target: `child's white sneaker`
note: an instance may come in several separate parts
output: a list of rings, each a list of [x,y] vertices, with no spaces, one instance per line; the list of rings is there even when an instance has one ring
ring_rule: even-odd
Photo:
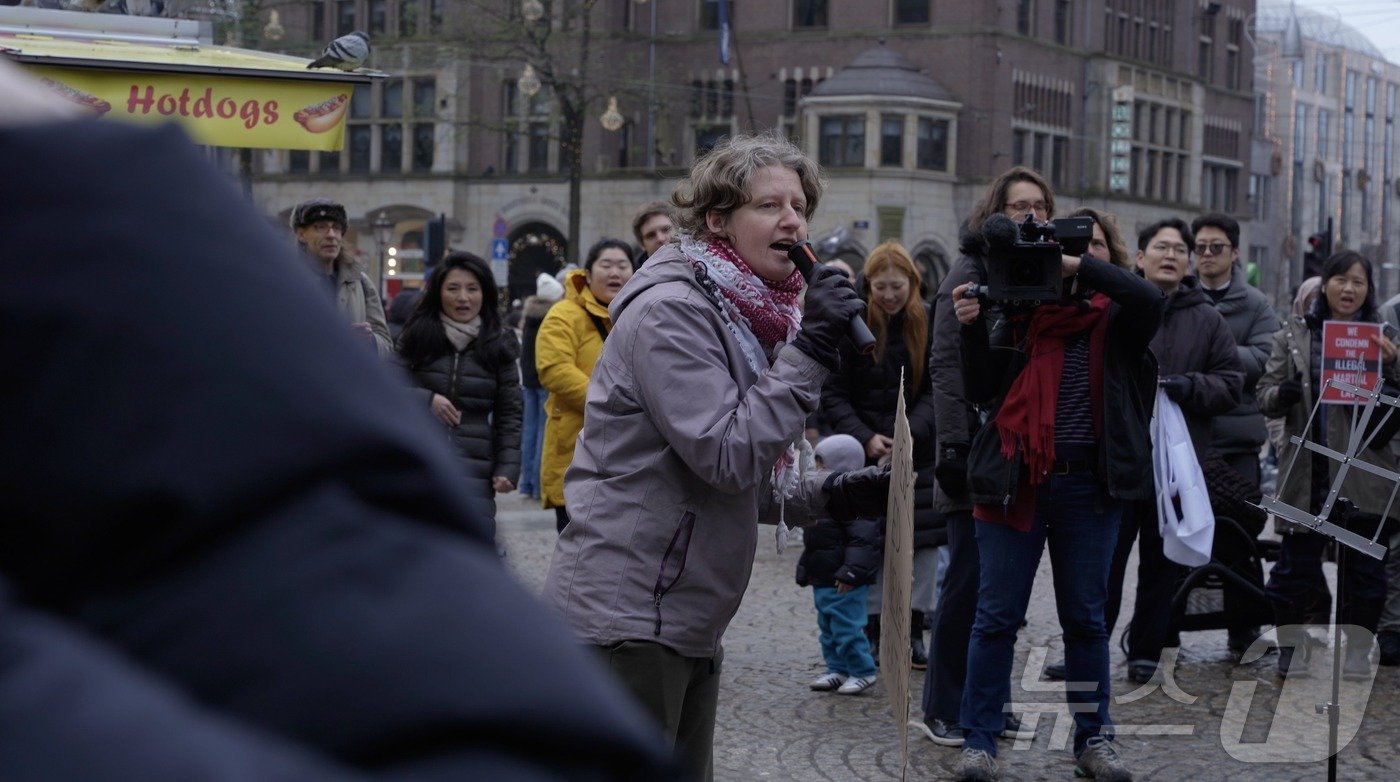
[[[858,694],[870,688],[876,683],[877,677],[873,675],[866,677],[856,677],[848,678],[837,690],[838,694],[853,695]]]
[[[846,682],[848,677],[842,674],[831,672],[827,672],[810,683],[810,689],[814,691],[829,691],[836,690]]]

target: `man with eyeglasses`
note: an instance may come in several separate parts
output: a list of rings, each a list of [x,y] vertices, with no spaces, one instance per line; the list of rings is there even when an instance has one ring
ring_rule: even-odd
[[[1225,321],[1204,292],[1198,279],[1190,274],[1193,233],[1183,220],[1167,217],[1140,231],[1135,266],[1168,297],[1161,324],[1149,346],[1159,365],[1159,385],[1182,410],[1198,457],[1211,441],[1211,417],[1231,412],[1240,402],[1244,376],[1234,337]],[[1165,558],[1153,502],[1136,502],[1124,515],[1110,579],[1106,624],[1110,635],[1115,624],[1127,559],[1135,538],[1139,539],[1138,584],[1128,641],[1128,680],[1143,685],[1155,677],[1162,649],[1167,645],[1172,600],[1185,568]]]
[[[1206,213],[1192,221],[1198,278],[1203,292],[1223,317],[1232,335],[1244,375],[1242,398],[1237,408],[1213,418],[1210,445],[1229,466],[1257,486],[1260,480],[1260,453],[1267,437],[1263,415],[1259,411],[1254,395],[1255,386],[1262,374],[1271,349],[1272,337],[1282,325],[1263,293],[1249,283],[1245,271],[1238,262],[1239,223],[1222,213]],[[1232,623],[1228,635],[1228,648],[1236,655],[1242,654],[1259,633],[1245,622]],[[1226,614],[1233,613],[1233,601],[1226,592]],[[1246,529],[1256,537],[1263,529]]]

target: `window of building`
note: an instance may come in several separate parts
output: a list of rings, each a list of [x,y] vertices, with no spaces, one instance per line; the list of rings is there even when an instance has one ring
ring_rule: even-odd
[[[798,115],[798,105],[800,100],[808,95],[816,85],[821,83],[821,78],[815,81],[811,78],[799,75],[803,70],[798,68],[798,72],[790,75],[785,72],[781,74],[784,85],[784,96],[783,115],[780,124],[786,136],[796,144],[800,145],[801,130]]]
[[[1238,168],[1207,163],[1203,165],[1202,200],[1205,210],[1230,213],[1235,211],[1235,193],[1238,182]]]
[[[1314,91],[1320,94],[1326,94],[1327,70],[1327,55],[1319,50],[1315,55],[1314,66]]]
[[[824,166],[845,167],[860,167],[865,165],[865,117],[861,115],[833,115],[821,117],[819,123],[819,163]]]
[[[1291,79],[1294,86],[1300,88],[1304,87],[1303,66],[1301,60],[1295,60],[1290,63],[1290,69]]]
[[[398,11],[398,34],[402,37],[411,37],[417,34],[419,10],[416,0],[400,0]]]
[[[349,34],[357,29],[356,20],[356,0],[336,0],[336,37]]]
[[[327,39],[325,26],[326,18],[326,11],[327,3],[323,0],[317,0],[309,4],[309,11],[311,21],[310,28],[313,41],[323,41]]]
[[[1318,158],[1326,160],[1330,154],[1330,111],[1319,107],[1317,116],[1316,153]]]
[[[699,26],[701,30],[719,30],[719,10],[718,5],[720,0],[700,0],[699,15],[700,13]],[[733,0],[724,0],[730,4],[727,8],[732,26],[735,10]],[[635,2],[635,0],[628,0],[628,2]]]
[[[898,25],[903,24],[927,24],[931,21],[930,0],[894,0],[894,23]]]
[[[444,20],[444,4],[443,0],[428,0],[429,10],[429,19],[433,29],[437,30],[441,28]]]
[[[340,151],[321,151],[318,157],[318,169],[320,173],[324,174],[340,172],[340,165],[341,155]]]
[[[1054,26],[1056,43],[1067,45],[1071,44],[1072,28],[1073,19],[1072,0],[1055,0]]]
[[[905,119],[903,115],[886,115],[881,117],[881,132],[880,165],[885,166],[900,167],[903,163],[903,151]]]
[[[1295,160],[1302,161],[1306,160],[1306,133],[1308,118],[1308,106],[1301,104],[1296,104],[1293,132],[1293,151]]]
[[[1200,30],[1197,48],[1197,74],[1202,80],[1209,82],[1213,81],[1214,51],[1213,45],[1214,41],[1215,14],[1200,13]]]
[[[1271,215],[1271,203],[1272,177],[1265,175],[1251,175],[1249,182],[1249,196],[1252,218],[1259,220],[1269,220]]]
[[[382,35],[387,33],[388,11],[388,0],[368,0],[369,23],[368,27],[370,35]]]
[[[310,152],[306,150],[291,150],[288,154],[288,159],[287,172],[295,174],[304,173],[308,173],[310,169]]]
[[[1017,32],[1023,35],[1031,36],[1034,35],[1034,0],[1017,0],[1016,11],[1016,18]]]
[[[1226,61],[1226,86],[1231,89],[1240,89],[1242,85],[1242,75],[1241,71],[1244,21],[1240,19],[1231,18],[1227,20]]]
[[[712,148],[731,133],[731,123],[722,124],[701,124],[694,127],[695,144],[694,155],[698,158],[709,152]]]
[[[529,99],[524,120],[526,140],[526,171],[534,173],[550,171],[549,155],[554,139],[552,116],[553,103],[552,90],[543,88]]]
[[[792,0],[792,28],[823,28],[828,26],[828,5],[827,0]]]
[[[948,148],[949,122],[945,120],[926,118],[919,118],[917,126],[917,168],[925,170],[948,171]]]

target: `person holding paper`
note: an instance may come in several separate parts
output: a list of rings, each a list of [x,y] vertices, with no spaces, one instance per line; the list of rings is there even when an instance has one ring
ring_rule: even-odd
[[[1148,226],[1139,232],[1136,264],[1142,275],[1168,296],[1161,325],[1149,345],[1158,362],[1159,383],[1169,399],[1181,408],[1198,458],[1210,444],[1212,417],[1228,413],[1240,403],[1245,376],[1229,326],[1204,293],[1198,278],[1191,274],[1192,232],[1185,222],[1177,218],[1166,218]],[[1110,576],[1105,625],[1111,635],[1116,624],[1124,574],[1134,541],[1138,543],[1139,555],[1137,588],[1128,638],[1128,680],[1135,684],[1146,684],[1157,672],[1161,651],[1169,644],[1168,633],[1172,600],[1187,568],[1166,558],[1153,501],[1131,503],[1125,511]]]
[[[1321,387],[1324,364],[1323,330],[1325,322],[1379,323],[1371,261],[1355,251],[1341,251],[1324,261],[1322,292],[1304,317],[1292,317],[1274,338],[1270,357],[1256,390],[1261,410],[1267,417],[1285,417],[1285,439],[1279,454],[1280,502],[1318,514],[1331,487],[1338,463],[1318,453],[1298,450],[1289,438],[1295,435],[1340,451],[1346,449],[1353,411],[1345,404],[1323,404],[1309,432],[1306,428]],[[1301,626],[1313,584],[1322,577],[1322,557],[1327,537],[1280,520],[1282,545],[1278,561],[1271,572],[1265,589],[1275,609],[1280,652],[1277,665],[1280,676],[1308,675],[1309,648]],[[1376,631],[1386,595],[1384,563],[1363,554],[1344,556],[1345,566],[1341,574],[1344,602],[1339,608],[1337,623],[1366,629],[1364,634],[1349,628],[1343,677],[1362,679],[1370,675],[1371,635]],[[1349,469],[1339,494],[1354,505],[1353,513],[1331,519],[1368,538],[1374,535],[1393,489],[1390,481],[1360,469]],[[1379,360],[1381,373],[1388,383],[1400,382],[1395,345],[1376,329],[1372,333],[1376,344],[1361,352],[1370,363]],[[1398,468],[1385,437],[1374,437],[1356,458],[1391,471]],[[1377,406],[1374,416],[1384,416],[1387,407]]]

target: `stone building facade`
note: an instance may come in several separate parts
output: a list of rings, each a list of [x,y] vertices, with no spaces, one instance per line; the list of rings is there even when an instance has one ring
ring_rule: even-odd
[[[1254,47],[1244,28],[1253,0],[980,0],[958,4],[919,0],[730,0],[730,61],[719,64],[718,8],[715,0],[598,0],[591,13],[590,89],[601,99],[615,95],[624,122],[615,132],[598,123],[603,105],[590,106],[582,144],[581,248],[606,235],[630,239],[630,217],[638,205],[667,196],[693,160],[724,134],[774,128],[789,134],[821,161],[831,186],[810,228],[825,250],[856,261],[886,237],[905,242],[935,279],[956,255],[958,226],[991,178],[1015,163],[1035,166],[1053,182],[1061,212],[1087,204],[1116,212],[1126,235],[1160,216],[1220,208],[1248,221]],[[336,34],[365,28],[376,41],[372,65],[390,75],[354,98],[345,150],[337,154],[257,154],[253,175],[253,196],[268,213],[284,214],[301,197],[329,193],[347,202],[357,241],[372,270],[382,257],[367,228],[381,212],[394,224],[390,245],[412,249],[428,216],[447,215],[450,245],[487,255],[499,230],[509,250],[513,296],[522,294],[535,270],[559,265],[567,256],[568,154],[557,139],[561,120],[547,84],[531,98],[519,92],[522,60],[483,59],[471,36],[523,24],[520,0],[316,0],[278,5],[286,37],[262,47],[310,53]],[[579,35],[555,21],[553,35]]]

